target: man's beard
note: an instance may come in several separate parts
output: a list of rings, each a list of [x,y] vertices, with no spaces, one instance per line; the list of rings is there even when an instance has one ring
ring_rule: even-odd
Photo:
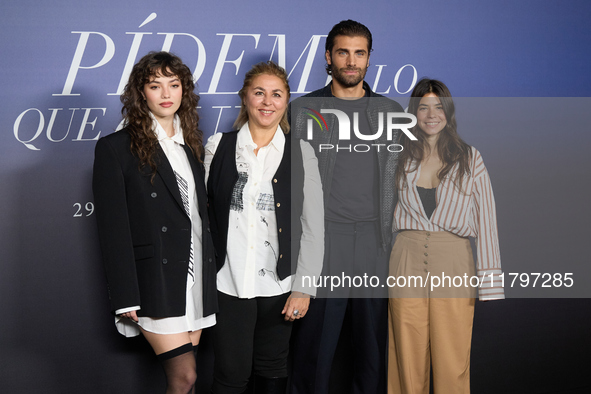
[[[340,69],[331,64],[331,72],[332,78],[344,87],[349,88],[357,86],[364,79],[367,69],[365,68],[348,67]],[[350,76],[345,74],[346,71],[352,71],[352,69],[359,72],[355,75]]]

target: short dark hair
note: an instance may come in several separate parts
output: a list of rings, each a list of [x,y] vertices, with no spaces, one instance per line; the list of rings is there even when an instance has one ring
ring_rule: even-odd
[[[364,25],[358,22],[348,19],[350,20],[344,20],[334,25],[328,35],[326,40],[325,49],[331,53],[334,45],[334,41],[337,36],[342,35],[352,37],[358,36],[365,37],[368,42],[368,52],[372,52],[372,35],[369,29]]]
[[[336,37],[341,35],[351,37],[356,37],[358,36],[366,38],[368,43],[368,53],[372,53],[372,35],[369,29],[364,25],[350,19],[348,20],[344,20],[333,26],[327,37],[325,45],[325,50],[332,54],[332,50],[334,46],[334,42]],[[326,69],[327,73],[331,76],[331,66],[327,64]]]

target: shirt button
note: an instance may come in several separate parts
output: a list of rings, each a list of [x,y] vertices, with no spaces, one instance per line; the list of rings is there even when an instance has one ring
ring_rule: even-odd
[[[151,197],[154,198],[158,197],[157,196],[157,194],[158,193],[155,192],[151,193]]]
[[[280,203],[277,203],[276,206],[279,207],[280,207]]]
[[[207,231],[208,232],[210,232],[210,228],[208,226]]]
[[[211,262],[213,261],[212,258],[209,258],[208,261]]]
[[[428,261],[424,261],[424,264],[428,264]]]
[[[279,258],[282,258],[282,254],[280,254]]]
[[[163,226],[161,230],[163,231],[161,232],[167,232],[167,227]]]
[[[424,255],[427,256],[428,256],[428,253],[425,252]]]
[[[279,228],[279,232],[282,232],[282,230],[283,229]]]
[[[430,236],[430,232],[427,232],[426,235],[429,236]]]
[[[167,264],[168,260],[167,262],[167,259],[163,259],[162,262],[163,264]]]
[[[424,247],[427,248],[428,248],[428,244],[425,244]]]
[[[273,179],[273,182],[276,183],[278,182],[277,179]]]

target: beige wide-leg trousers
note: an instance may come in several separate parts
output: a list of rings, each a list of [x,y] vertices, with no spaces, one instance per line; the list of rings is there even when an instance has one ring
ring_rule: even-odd
[[[435,394],[470,393],[470,354],[475,298],[475,290],[466,279],[476,274],[469,240],[446,232],[405,231],[398,234],[390,259],[389,343],[388,394],[429,394],[430,371],[433,367],[433,384]]]

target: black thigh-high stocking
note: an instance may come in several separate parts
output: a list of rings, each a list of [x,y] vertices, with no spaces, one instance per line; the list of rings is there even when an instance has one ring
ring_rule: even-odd
[[[196,370],[196,363],[192,343],[186,344],[157,356],[163,366],[167,380],[167,389],[166,394],[195,394]]]

